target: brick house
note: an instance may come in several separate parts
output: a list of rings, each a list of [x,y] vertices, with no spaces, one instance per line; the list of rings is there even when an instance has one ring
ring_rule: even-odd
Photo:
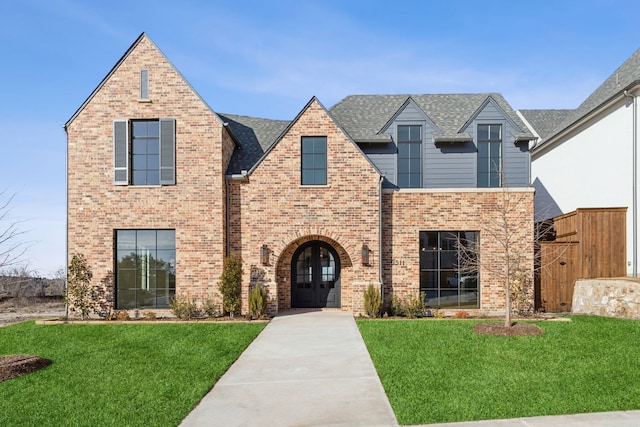
[[[533,270],[533,191],[530,185],[529,141],[534,137],[500,94],[349,96],[328,110],[314,96],[291,122],[215,113],[145,34],[141,35],[65,125],[68,139],[68,255],[83,253],[94,270],[94,280],[115,309],[166,309],[173,295],[187,295],[201,301],[216,291],[224,257],[233,252],[243,260],[242,309],[246,311],[249,288],[260,283],[268,288],[272,313],[298,307],[327,307],[362,313],[364,290],[370,283],[381,288],[387,306],[392,292],[402,299],[423,292],[429,307],[494,313],[505,312],[504,288],[499,276],[504,263],[491,227],[505,217],[514,231],[513,249],[523,256],[522,269]],[[481,261],[474,268],[463,267],[462,254],[473,250]]]

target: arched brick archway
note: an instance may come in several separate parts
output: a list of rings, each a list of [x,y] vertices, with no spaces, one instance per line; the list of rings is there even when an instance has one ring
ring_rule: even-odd
[[[316,242],[329,246],[338,257],[337,261],[340,267],[341,285],[341,295],[348,294],[352,277],[352,262],[349,254],[342,244],[335,239],[327,236],[315,234],[310,234],[295,239],[283,248],[278,258],[276,270],[276,278],[278,290],[278,311],[286,310],[292,307],[292,300],[291,285],[292,279],[291,275],[293,258],[299,250]]]

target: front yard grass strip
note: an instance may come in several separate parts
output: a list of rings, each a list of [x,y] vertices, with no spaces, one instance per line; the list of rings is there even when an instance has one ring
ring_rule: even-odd
[[[32,321],[0,328],[0,355],[19,354],[31,354],[53,360],[53,364],[44,369],[0,383],[0,424],[8,426],[174,426],[179,424],[264,327],[266,323],[212,324],[97,325],[77,325],[37,326]]]
[[[358,320],[358,325],[399,423],[405,425],[595,412],[633,410],[640,409],[640,321],[594,317],[572,317],[572,322],[537,322],[546,331],[543,336],[521,337],[501,337],[472,334],[472,328],[479,320],[440,321],[436,320]]]

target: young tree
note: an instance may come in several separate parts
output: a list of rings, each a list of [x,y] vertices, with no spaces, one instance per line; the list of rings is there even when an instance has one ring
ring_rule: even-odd
[[[233,253],[224,260],[223,271],[219,279],[218,284],[219,291],[222,295],[222,302],[223,310],[229,313],[231,318],[240,309],[241,297],[242,261]]]
[[[504,187],[502,192],[496,193],[496,199],[492,209],[487,226],[481,230],[482,239],[486,242],[492,242],[497,250],[490,256],[481,256],[479,244],[458,239],[461,268],[465,271],[478,273],[482,270],[503,283],[505,296],[505,327],[512,327],[512,299],[523,302],[531,300],[533,273],[533,255],[534,233],[533,224],[529,227],[521,227],[521,216],[531,214],[530,207],[532,203],[531,195],[513,192]],[[524,241],[524,247],[531,250],[522,250]]]
[[[18,222],[13,220],[10,216],[10,206],[15,195],[7,196],[5,189],[0,192],[0,270],[4,270],[19,263],[28,248],[27,243],[22,238],[25,232],[18,229]]]
[[[85,258],[82,254],[74,254],[68,267],[66,301],[69,309],[80,313],[84,320],[94,308],[95,293],[91,286],[91,282],[93,274],[89,265]]]

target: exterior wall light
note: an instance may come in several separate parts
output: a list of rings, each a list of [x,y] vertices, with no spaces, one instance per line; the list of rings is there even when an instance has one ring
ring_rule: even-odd
[[[263,244],[261,248],[260,257],[262,265],[268,265],[269,263],[269,250],[266,244]]]
[[[370,266],[370,250],[366,244],[363,244],[362,249],[362,265],[368,266],[369,264]]]

